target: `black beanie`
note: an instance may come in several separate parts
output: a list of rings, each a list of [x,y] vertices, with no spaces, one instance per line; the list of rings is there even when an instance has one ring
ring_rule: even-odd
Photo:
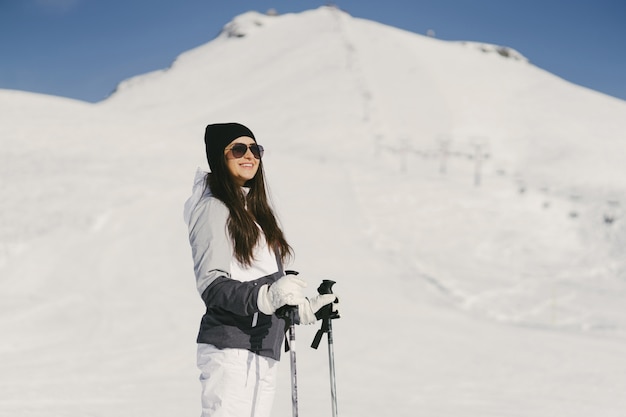
[[[219,123],[217,124],[211,124],[206,127],[205,134],[205,145],[207,158],[211,172],[215,172],[215,169],[218,159],[223,157],[226,146],[239,137],[246,136],[252,138],[256,143],[256,140],[251,130],[239,123]]]

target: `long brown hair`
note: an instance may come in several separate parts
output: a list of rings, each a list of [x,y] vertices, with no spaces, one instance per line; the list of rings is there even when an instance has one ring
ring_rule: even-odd
[[[209,187],[213,195],[224,203],[229,209],[228,229],[233,245],[235,258],[243,265],[250,266],[254,260],[254,249],[260,237],[259,225],[269,246],[278,256],[284,264],[293,254],[293,250],[286,240],[268,200],[262,161],[259,161],[259,167],[255,176],[244,185],[250,189],[247,195],[232,179],[225,162],[225,158],[221,157],[211,173],[208,173],[204,185]]]

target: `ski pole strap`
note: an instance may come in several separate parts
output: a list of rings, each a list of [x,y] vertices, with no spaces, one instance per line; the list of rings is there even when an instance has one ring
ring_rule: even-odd
[[[325,333],[329,333],[330,325],[329,326],[331,318],[326,319],[322,320],[322,326],[317,332],[311,345],[312,348],[317,349],[322,338],[324,334]]]
[[[316,349],[318,348],[324,333],[320,328],[316,334],[313,341],[311,345],[312,348]]]

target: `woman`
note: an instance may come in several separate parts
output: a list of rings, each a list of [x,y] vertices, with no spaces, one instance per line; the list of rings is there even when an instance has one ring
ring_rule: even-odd
[[[283,264],[293,254],[268,202],[262,160],[264,150],[247,127],[237,123],[208,124],[205,131],[205,147],[211,173],[197,172],[193,193],[185,205],[185,219],[188,225],[196,278],[197,288],[206,306],[206,311],[201,321],[198,337],[198,366],[201,371],[203,417],[233,416],[254,417],[269,416],[274,396],[278,362],[287,325],[285,321],[274,313],[283,305],[297,306],[296,324],[309,324],[315,322],[315,312],[336,299],[333,294],[319,295],[308,299],[301,293],[306,283],[294,275],[284,275]]]

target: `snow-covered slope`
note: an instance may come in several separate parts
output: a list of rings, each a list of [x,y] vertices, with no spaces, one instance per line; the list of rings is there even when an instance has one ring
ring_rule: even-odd
[[[267,16],[252,12],[236,17],[215,40],[181,55],[169,68],[123,81],[107,100],[94,104],[0,89],[0,192],[0,390],[0,415],[15,416],[162,416],[198,414],[199,392],[194,365],[194,340],[203,305],[195,292],[189,247],[181,213],[196,166],[205,167],[202,136],[206,123],[237,120],[249,125],[267,149],[265,163],[274,200],[297,257],[294,265],[315,289],[320,279],[334,279],[342,301],[342,318],[334,324],[340,415],[569,416],[620,416],[626,404],[620,393],[626,389],[625,315],[626,271],[626,222],[624,218],[626,103],[571,84],[533,66],[519,52],[473,43],[444,42],[353,17],[331,7],[296,14]],[[325,352],[307,348],[317,328],[298,328],[301,415],[330,415]],[[275,406],[277,417],[291,414],[287,362]]]

